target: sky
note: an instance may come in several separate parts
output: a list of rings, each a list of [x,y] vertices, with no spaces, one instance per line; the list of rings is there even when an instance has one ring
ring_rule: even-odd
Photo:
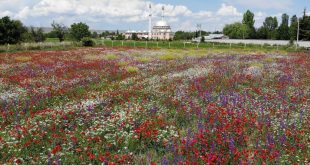
[[[152,4],[153,24],[161,18],[161,8],[165,5],[165,19],[172,28],[173,31],[181,30],[188,31],[195,31],[197,24],[201,24],[203,30],[210,31],[222,30],[225,25],[231,23],[241,21],[243,13],[249,9],[255,14],[255,27],[261,26],[266,16],[277,16],[280,22],[282,13],[286,13],[290,15],[302,15],[304,8],[308,8],[310,13],[310,0],[0,0],[0,17],[9,16],[14,19],[20,19],[26,26],[46,27],[50,27],[53,21],[69,26],[73,23],[78,22],[83,22],[89,25],[90,29],[103,30],[148,30],[148,13],[149,15],[148,5]]]

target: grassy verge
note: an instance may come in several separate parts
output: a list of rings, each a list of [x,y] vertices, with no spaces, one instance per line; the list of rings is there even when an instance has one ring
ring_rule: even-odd
[[[246,44],[248,45],[240,44],[214,43],[209,42],[201,43],[195,43],[180,41],[129,41],[110,40],[106,40],[96,39],[95,41],[97,46],[116,47],[140,48],[163,49],[199,49],[203,50],[203,49],[220,51],[227,52],[235,51],[240,52],[238,51],[247,52],[260,52],[264,53],[269,52],[267,53],[274,52],[310,52],[301,48],[296,50],[294,46],[282,46],[262,45]],[[82,47],[81,43],[77,42],[68,42],[70,41],[60,42],[53,38],[49,38],[43,43],[24,43],[13,45],[0,45],[0,53],[9,53],[22,51],[43,50],[68,50],[76,48]]]

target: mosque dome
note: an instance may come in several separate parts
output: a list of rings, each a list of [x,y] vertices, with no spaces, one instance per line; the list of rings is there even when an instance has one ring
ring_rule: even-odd
[[[160,20],[162,21],[158,21],[156,24],[156,26],[169,26],[166,21]]]

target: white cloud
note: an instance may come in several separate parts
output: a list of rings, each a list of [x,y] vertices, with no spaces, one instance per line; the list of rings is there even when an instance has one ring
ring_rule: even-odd
[[[231,3],[237,3],[244,6],[248,7],[264,9],[287,9],[294,3],[293,0],[234,0],[230,0]]]
[[[4,17],[5,16],[12,16],[14,14],[12,12],[5,10],[7,11],[0,12],[0,18]]]
[[[222,5],[221,3],[221,8],[217,11],[217,15],[222,16],[240,16],[243,15],[239,12],[238,12],[237,8],[234,8],[236,7],[230,5],[226,5],[224,2]]]
[[[206,30],[218,30],[226,24],[237,21],[241,21],[242,15],[235,6],[223,3],[219,8],[212,11],[205,10],[197,11],[193,11],[186,6],[182,5],[177,5],[165,4],[150,2],[150,0],[131,0],[129,1],[119,0],[51,0],[0,0],[0,8],[0,15],[8,15],[15,19],[20,19],[27,25],[35,25],[50,26],[51,22],[55,20],[68,26],[75,22],[86,22],[91,28],[102,29],[112,29],[116,28],[125,30],[130,28],[138,30],[143,30],[147,28],[147,22],[149,13],[148,6],[151,3],[152,5],[153,22],[155,23],[161,16],[162,6],[165,6],[165,18],[174,30],[195,30],[198,23],[203,25]],[[17,3],[16,8],[13,8],[14,3]]]
[[[193,17],[202,18],[209,18],[213,16],[213,13],[209,11],[199,11],[201,12],[193,13],[192,15]]]
[[[253,14],[256,16],[254,18],[255,22],[255,26],[258,27],[262,25],[265,19],[268,15],[265,13],[260,11]]]

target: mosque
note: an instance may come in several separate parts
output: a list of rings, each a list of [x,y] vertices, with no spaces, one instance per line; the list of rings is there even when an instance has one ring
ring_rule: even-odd
[[[126,31],[125,34],[124,33],[126,39],[131,39],[133,34],[135,33],[139,39],[146,39],[165,40],[169,40],[173,38],[173,33],[172,33],[170,25],[165,21],[164,16],[164,5],[162,8],[162,13],[161,20],[157,22],[156,23],[153,27],[152,24],[152,17],[151,4],[149,7],[150,11],[149,18],[149,28],[148,32],[146,31]]]

